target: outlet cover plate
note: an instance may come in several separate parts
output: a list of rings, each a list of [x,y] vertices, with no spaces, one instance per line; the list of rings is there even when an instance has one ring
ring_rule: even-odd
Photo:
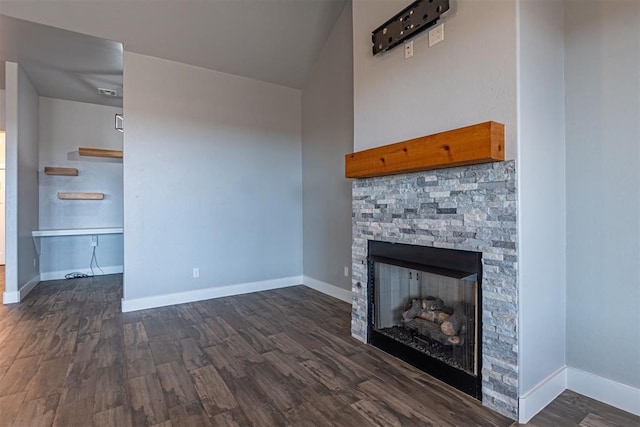
[[[444,23],[443,23],[439,25],[430,30],[429,31],[429,47],[430,47],[444,40]]]
[[[404,59],[407,59],[413,56],[414,55],[413,46],[413,41],[409,41],[404,44]]]

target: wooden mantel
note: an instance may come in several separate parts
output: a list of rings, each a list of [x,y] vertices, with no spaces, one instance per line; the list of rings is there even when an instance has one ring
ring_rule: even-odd
[[[350,178],[365,178],[476,164],[500,161],[504,161],[504,125],[496,122],[491,121],[452,130],[349,154],[345,155],[345,177]]]

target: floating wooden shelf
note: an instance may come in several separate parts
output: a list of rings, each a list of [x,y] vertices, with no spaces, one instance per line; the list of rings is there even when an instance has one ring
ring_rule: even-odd
[[[58,199],[65,200],[104,200],[104,193],[75,193],[59,192],[57,195]]]
[[[112,150],[92,148],[80,147],[79,150],[79,155],[82,156],[98,157],[113,158],[123,158],[123,151],[117,150]]]
[[[78,176],[78,169],[74,168],[51,167],[46,167],[45,166],[44,171],[46,175],[51,175],[72,176]]]
[[[500,161],[504,161],[504,125],[492,121],[383,146],[345,155],[345,177],[350,178],[365,178],[436,169]]]

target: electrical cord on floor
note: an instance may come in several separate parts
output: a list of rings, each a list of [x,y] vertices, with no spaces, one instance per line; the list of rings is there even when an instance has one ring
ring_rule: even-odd
[[[84,273],[76,272],[71,272],[73,273],[69,273],[64,276],[66,280],[73,279],[84,278],[93,277],[89,275]]]
[[[69,273],[65,275],[65,279],[69,280],[70,279],[89,278],[95,276],[94,269],[94,264],[97,269],[104,275],[104,272],[98,263],[96,253],[96,248],[94,245],[92,252],[92,254],[90,262],[90,266],[91,274],[88,274],[79,272],[75,272]]]

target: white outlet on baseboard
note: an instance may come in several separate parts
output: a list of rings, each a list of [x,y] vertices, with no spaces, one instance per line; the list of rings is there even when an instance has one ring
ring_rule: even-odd
[[[349,277],[349,267],[345,266],[344,269],[344,275],[345,277]]]
[[[193,268],[193,278],[198,278],[200,274],[199,268]]]
[[[98,237],[97,235],[93,235],[92,237],[91,235],[91,246],[93,247],[97,247],[98,245]]]

